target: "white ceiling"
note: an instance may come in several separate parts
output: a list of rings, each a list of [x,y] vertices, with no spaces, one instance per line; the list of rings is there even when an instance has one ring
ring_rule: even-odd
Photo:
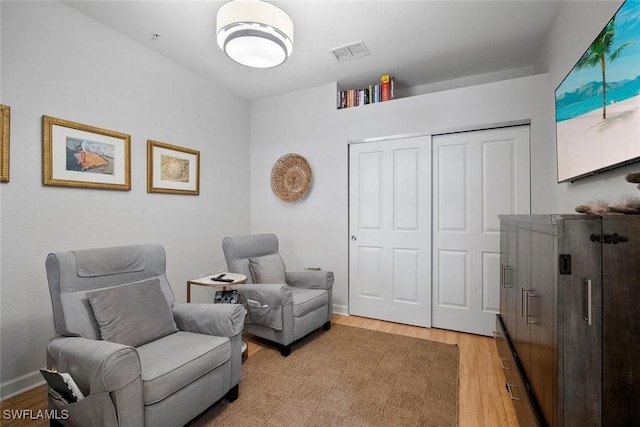
[[[257,99],[316,86],[336,81],[344,88],[356,88],[377,82],[382,74],[395,75],[398,88],[405,88],[532,65],[561,7],[562,1],[488,0],[448,1],[423,0],[403,1],[272,0],[294,20],[294,53],[284,65],[271,69],[251,69],[237,64],[226,58],[216,44],[215,25],[217,9],[227,1],[212,0],[192,1],[185,0],[163,1],[64,1],[68,5],[141,44],[248,99]],[[366,57],[338,63],[329,50],[362,39],[372,54]],[[151,40],[154,33],[161,35],[157,40]]]

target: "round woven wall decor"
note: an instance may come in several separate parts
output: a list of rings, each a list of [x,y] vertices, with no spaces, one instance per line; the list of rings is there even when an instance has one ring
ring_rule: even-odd
[[[312,177],[312,172],[308,163],[304,157],[294,153],[290,153],[283,156],[277,160],[272,169],[271,174],[271,187],[274,194],[281,200],[285,202],[294,202],[305,196],[309,189]]]

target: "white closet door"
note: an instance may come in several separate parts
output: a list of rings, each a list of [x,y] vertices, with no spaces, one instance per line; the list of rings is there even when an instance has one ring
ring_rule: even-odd
[[[506,128],[433,136],[433,222],[432,239],[433,297],[432,326],[440,328],[491,336],[495,323],[495,314],[499,312],[500,230],[498,214],[529,214],[530,208],[529,125]]]
[[[431,136],[423,136],[350,145],[349,228],[350,232],[349,271],[349,310],[350,314],[413,325],[430,326],[431,312],[431,185],[430,181],[431,147]]]

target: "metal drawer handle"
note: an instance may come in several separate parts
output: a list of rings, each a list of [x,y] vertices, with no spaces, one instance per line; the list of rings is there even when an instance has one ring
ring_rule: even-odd
[[[503,287],[507,288],[511,286],[510,279],[511,273],[512,269],[513,268],[508,265],[503,265],[502,272],[502,281]]]
[[[521,399],[514,397],[512,391],[511,387],[517,387],[514,385],[512,385],[507,382],[506,385],[506,387],[511,399],[515,401],[519,401]]]
[[[529,293],[532,289],[525,289],[525,285],[521,289],[521,317],[523,317],[526,325],[527,323],[528,325],[528,315],[529,317],[528,308],[528,299]],[[525,296],[526,294],[526,298],[525,300]]]
[[[533,324],[537,322],[532,321],[528,320],[532,317],[531,312],[531,304],[530,299],[531,297],[535,297],[536,295],[530,292],[527,292],[526,297],[526,311],[525,324]]]
[[[592,324],[592,281],[589,279],[585,279],[584,282],[587,288],[585,304],[585,312],[584,321],[585,319],[590,327]]]
[[[503,370],[510,370],[510,368],[506,366],[505,366],[504,362],[508,359],[505,359],[501,357],[499,358],[500,360],[501,366]]]

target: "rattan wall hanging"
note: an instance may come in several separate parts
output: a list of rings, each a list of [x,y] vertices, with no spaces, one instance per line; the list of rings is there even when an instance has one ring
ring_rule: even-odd
[[[298,200],[306,195],[310,187],[312,176],[311,168],[305,158],[298,154],[292,153],[283,156],[277,160],[272,169],[271,174],[271,187],[274,194],[281,200],[285,202],[293,202]]]

